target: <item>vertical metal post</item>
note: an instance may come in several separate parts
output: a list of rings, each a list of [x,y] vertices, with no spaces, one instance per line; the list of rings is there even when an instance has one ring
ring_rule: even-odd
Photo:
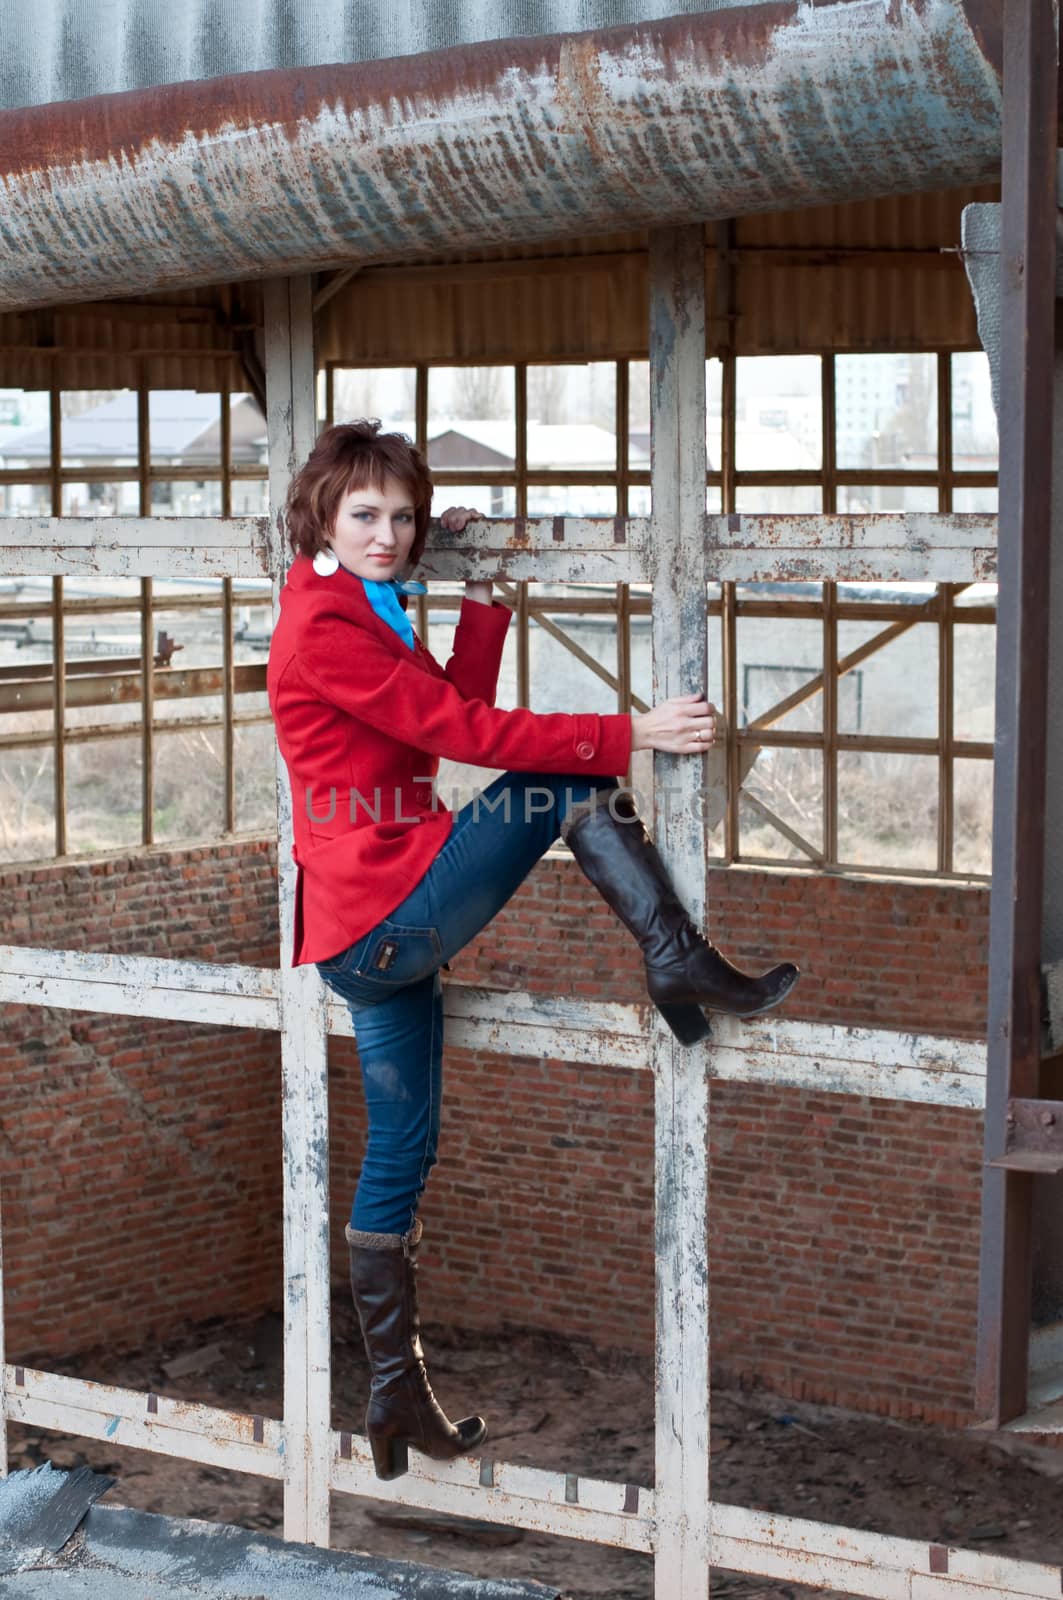
[[[6,1418],[5,1387],[2,1376],[5,1370],[5,1310],[3,1264],[2,1209],[0,1204],[0,1479],[8,1477],[8,1450],[6,1430],[7,1424]],[[2,1186],[0,1186],[0,1201],[2,1201]]]
[[[655,1588],[656,1600],[705,1600],[709,1584],[709,1359],[707,1225],[708,1080],[704,1045],[684,1049],[657,1018],[651,1040],[651,1063],[655,1079],[656,1185],[656,1403],[655,1458],[657,1529]],[[650,235],[650,347],[653,606],[653,700],[705,689],[707,676],[705,508],[705,278],[702,228],[656,229]],[[702,759],[657,755],[654,760],[656,841],[693,916],[703,919],[706,899],[706,832],[699,800],[705,770]]]
[[[721,586],[721,625],[727,800],[724,822],[724,858],[727,863],[735,862],[740,852],[740,798],[741,782],[740,749],[738,739],[737,647],[737,584],[725,581]]]
[[[617,492],[616,511],[618,516],[625,517],[629,514],[630,432],[630,362],[625,358],[616,363],[615,415]],[[616,610],[616,647],[617,709],[622,714],[631,712],[631,621],[630,584],[618,583],[615,590]],[[625,778],[626,783],[632,782],[631,764]]]
[[[1008,1099],[1037,1097],[1040,1060],[1040,975],[1044,846],[1046,694],[1049,601],[1055,279],[1057,18],[1052,0],[1005,0],[1001,278],[1000,487],[994,803],[985,1141],[987,1163],[1003,1156]],[[996,1425],[1023,1413],[1026,1406],[1031,1293],[1032,1176],[1027,1172],[987,1165],[984,1172],[976,1403],[986,1420]]]
[[[736,354],[737,276],[735,261],[735,222],[727,219],[715,227],[716,269],[714,300],[715,321],[714,352],[721,360],[721,511],[726,514],[736,511],[737,437],[737,358]],[[721,629],[727,800],[723,828],[723,853],[725,862],[733,862],[740,853],[740,799],[741,773],[738,741],[737,662],[737,591],[735,583],[721,584]]]
[[[65,747],[66,682],[65,673],[65,616],[63,603],[64,580],[61,575],[52,578],[53,726],[55,823],[55,855],[60,858],[67,853],[67,793]]]
[[[515,387],[515,417],[516,517],[522,518],[528,515],[527,396],[527,363],[517,362],[514,369]],[[517,585],[516,625],[517,629],[517,706],[527,708],[530,703],[530,626],[528,604],[528,581],[520,580]]]
[[[233,579],[225,576],[222,580],[221,600],[223,715],[223,832],[230,835],[236,828],[235,732],[235,683],[233,617]],[[228,367],[224,367],[219,385],[221,472],[221,515],[226,518],[232,517],[232,415]]]
[[[62,497],[62,402],[58,379],[53,368],[49,398],[50,426],[50,478],[51,512],[53,517],[63,516]]]
[[[838,860],[838,645],[837,584],[824,582],[822,589],[823,621],[823,692],[822,696],[823,748],[822,790],[823,796],[823,845],[825,864],[833,866]]]
[[[940,585],[938,591],[938,637],[939,659],[938,690],[939,699],[938,714],[939,765],[938,872],[951,873],[953,866],[954,842],[954,705],[955,585],[946,583]]]
[[[416,367],[415,390],[415,441],[418,449],[428,460],[428,364],[421,363]],[[418,635],[425,646],[429,646],[429,595],[417,595],[415,602]]]
[[[142,804],[142,844],[149,845],[154,842],[154,636],[153,581],[152,577],[140,577],[141,694]]]
[[[221,612],[222,648],[223,728],[223,831],[227,836],[235,831],[236,822],[235,739],[235,684],[233,579],[225,576],[222,580]]]
[[[838,644],[837,585],[825,583],[822,587],[823,617],[823,686],[822,707],[823,729],[822,764],[823,846],[825,862],[832,865],[837,861],[838,849]],[[836,371],[834,353],[821,357],[822,479],[822,512],[832,514],[837,511],[836,406]]]
[[[150,577],[140,577],[141,718],[142,794],[142,816],[141,841],[145,846],[154,842],[154,637],[153,582]],[[138,514],[145,518],[151,516],[150,395],[145,362],[140,361],[138,369],[137,407]]]
[[[60,858],[67,853],[67,799],[65,745],[65,655],[63,593],[64,582],[62,577],[52,577],[53,732],[53,761],[55,836],[55,855]],[[62,516],[62,485],[61,470],[62,424],[61,392],[53,369],[49,399],[50,427],[51,510],[54,517]]]
[[[220,421],[221,515],[226,518],[232,517],[232,470],[233,466],[231,386],[228,366],[223,364],[219,383]]]
[[[296,879],[290,790],[278,753],[278,869],[280,900],[280,1001],[283,1109],[285,1325],[284,1352],[285,1538],[325,1545],[329,1542],[330,1337],[328,1171],[327,1041],[324,987],[312,964],[291,967]],[[316,434],[311,277],[304,276],[265,283],[265,358],[268,410],[271,563],[274,621],[278,618],[280,590],[288,562],[284,538],[283,507],[290,479],[312,449]]]
[[[954,469],[952,421],[952,381],[951,354],[948,350],[937,353],[937,440],[938,462],[938,511],[942,513],[951,512],[953,508],[953,483]]]
[[[616,475],[616,514],[625,518],[629,513],[630,463],[630,365],[627,358],[616,361],[615,393]]]
[[[833,514],[837,512],[837,469],[836,378],[835,357],[832,351],[821,358],[821,420],[822,442],[822,513]]]
[[[938,718],[939,757],[938,872],[952,873],[954,852],[954,666],[955,658],[954,605],[955,585],[943,584],[938,587],[939,695]],[[941,350],[937,357],[938,512],[947,514],[953,510],[952,354]]]

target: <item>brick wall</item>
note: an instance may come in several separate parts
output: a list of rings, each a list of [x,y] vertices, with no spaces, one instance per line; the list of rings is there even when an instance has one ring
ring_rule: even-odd
[[[131,1344],[173,1321],[276,1307],[281,1291],[278,1043],[270,1034],[15,1007],[5,1013],[0,1052],[4,1099],[4,1234],[9,1353],[28,1360],[100,1341]],[[712,1089],[712,1225],[714,1360],[717,1378],[763,1381],[789,1393],[905,1415],[958,1419],[970,1411],[977,1265],[980,1120],[973,1112],[721,1083]],[[461,1325],[554,1328],[627,1350],[652,1344],[652,1083],[646,1074],[449,1050],[441,1157],[425,1200],[425,1315]],[[713,935],[736,961],[798,958],[805,972],[789,1015],[977,1037],[983,1028],[987,894],[933,884],[817,878],[743,869],[712,874]],[[0,879],[0,909],[10,942],[265,964],[277,962],[274,852],[260,841],[67,866],[8,870]],[[613,1000],[639,997],[638,964],[630,940],[569,860],[545,860],[488,932],[453,963],[457,980],[551,992],[563,970],[568,992]],[[342,1233],[364,1136],[356,1053],[350,1040],[331,1043],[334,1272],[344,1279]]]
[[[71,1353],[101,1341],[128,1348],[179,1320],[255,1313],[282,1297],[279,1118],[279,1041],[272,1033],[17,1005],[4,1008],[0,1036],[2,1202],[8,1355],[28,1362]],[[74,866],[6,869],[0,877],[0,922],[5,943],[275,966],[277,959],[275,852],[266,841],[100,860]]]

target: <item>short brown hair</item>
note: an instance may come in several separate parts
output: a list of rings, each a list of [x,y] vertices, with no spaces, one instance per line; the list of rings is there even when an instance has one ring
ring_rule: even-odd
[[[381,432],[381,421],[369,418],[324,429],[309,457],[290,484],[286,505],[286,527],[292,554],[310,557],[325,548],[343,499],[350,489],[372,487],[383,492],[388,476],[398,479],[410,493],[415,515],[415,536],[408,560],[414,566],[422,555],[427,535],[433,489],[432,477],[425,459],[406,435],[398,432]]]

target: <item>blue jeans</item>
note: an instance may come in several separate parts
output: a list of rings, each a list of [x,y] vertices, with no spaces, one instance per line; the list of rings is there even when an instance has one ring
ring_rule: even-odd
[[[442,1088],[443,1014],[440,967],[479,933],[502,908],[558,835],[568,807],[599,792],[605,805],[616,780],[565,774],[505,773],[456,814],[449,837],[420,883],[389,916],[339,955],[316,965],[323,979],[349,1006],[358,1047],[368,1119],[368,1140],[351,1216],[353,1229],[379,1233],[405,1233],[411,1225],[430,1170],[437,1160]]]

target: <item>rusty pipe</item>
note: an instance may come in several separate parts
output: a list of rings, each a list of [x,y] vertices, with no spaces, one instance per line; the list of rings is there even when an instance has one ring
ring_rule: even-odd
[[[1001,62],[999,9],[989,0],[841,0],[813,6],[787,0],[577,34],[492,42],[390,61],[259,72],[0,113],[0,309],[31,307],[511,244],[959,185],[996,177],[1000,155]]]

